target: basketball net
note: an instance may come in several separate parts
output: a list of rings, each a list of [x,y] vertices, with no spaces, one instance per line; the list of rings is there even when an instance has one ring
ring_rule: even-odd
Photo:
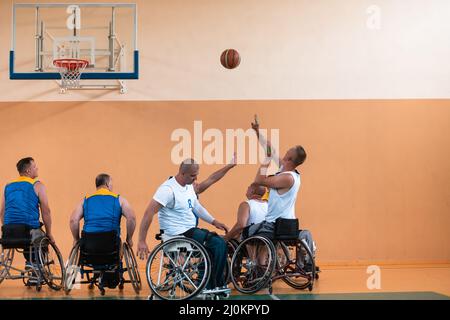
[[[84,70],[89,63],[87,60],[80,59],[66,58],[61,59],[57,59],[53,60],[53,64],[58,70],[61,76],[61,89],[71,89],[80,87],[80,81],[81,75]]]

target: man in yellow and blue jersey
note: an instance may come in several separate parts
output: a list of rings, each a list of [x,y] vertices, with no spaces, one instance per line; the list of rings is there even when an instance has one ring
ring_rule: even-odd
[[[122,215],[126,218],[126,228],[127,230],[126,241],[132,248],[133,244],[132,239],[136,224],[136,219],[134,211],[128,201],[122,196],[112,192],[113,188],[113,182],[111,177],[107,174],[100,174],[95,178],[96,192],[84,198],[78,205],[72,214],[70,221],[70,227],[73,237],[75,243],[80,239],[79,224],[82,218],[84,219],[83,232],[90,233],[98,233],[115,231],[120,239],[120,224]]]
[[[26,225],[30,230],[30,237],[32,241],[45,235],[53,242],[51,213],[48,200],[46,189],[43,183],[38,180],[38,167],[32,157],[20,159],[16,165],[19,175],[19,177],[6,185],[2,197],[2,203],[0,207],[0,220],[3,225]],[[30,252],[27,248],[23,253],[26,260],[26,267],[30,267]],[[45,233],[40,229],[41,225],[40,218],[41,214],[45,229]]]

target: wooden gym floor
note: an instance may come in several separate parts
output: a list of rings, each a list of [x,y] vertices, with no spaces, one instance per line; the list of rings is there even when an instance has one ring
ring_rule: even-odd
[[[274,282],[273,294],[269,295],[266,289],[254,295],[241,295],[234,290],[229,299],[241,299],[306,300],[330,299],[339,300],[357,300],[362,299],[366,300],[379,299],[396,300],[419,299],[450,299],[450,264],[441,264],[437,265],[399,265],[381,266],[381,289],[369,290],[366,285],[368,277],[365,266],[325,266],[321,268],[320,278],[315,284],[314,291],[297,291],[288,287],[281,281]],[[135,294],[130,284],[126,284],[123,292],[116,289],[106,289],[106,296],[101,296],[98,289],[88,290],[87,285],[83,285],[78,289],[73,289],[69,296],[61,292],[53,292],[45,285],[40,293],[31,288],[26,288],[20,280],[5,280],[0,285],[0,299],[6,300],[35,299],[81,299],[85,300],[100,299],[147,299],[150,290],[145,279],[145,270],[140,270],[143,278],[143,289],[139,295]]]

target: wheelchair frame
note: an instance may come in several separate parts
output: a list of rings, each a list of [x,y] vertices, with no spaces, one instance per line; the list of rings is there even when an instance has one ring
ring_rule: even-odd
[[[136,259],[132,249],[125,241],[122,245],[122,253],[118,264],[107,264],[101,265],[85,264],[81,264],[80,259],[80,243],[78,241],[71,250],[66,266],[66,270],[67,276],[65,284],[65,293],[69,294],[75,284],[89,284],[88,288],[93,289],[95,285],[99,288],[101,295],[105,295],[106,291],[102,281],[103,277],[106,272],[119,272],[119,282],[118,286],[119,290],[123,289],[125,283],[131,283],[136,294],[138,294],[142,288],[141,280]],[[79,272],[82,280],[86,274],[86,280],[76,281]],[[127,272],[130,280],[126,280],[124,277],[124,272]],[[123,260],[125,260],[126,267],[123,266]]]

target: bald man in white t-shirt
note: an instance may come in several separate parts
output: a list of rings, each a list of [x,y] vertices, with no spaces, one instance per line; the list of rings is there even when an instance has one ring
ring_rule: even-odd
[[[138,256],[143,259],[148,257],[149,251],[146,241],[147,233],[154,216],[158,214],[159,225],[162,233],[171,236],[176,236],[181,235],[195,240],[205,245],[211,252],[212,267],[210,280],[207,285],[207,289],[223,288],[226,285],[224,277],[224,271],[227,255],[227,245],[223,238],[214,233],[204,229],[197,228],[197,217],[209,223],[219,229],[228,232],[228,228],[222,223],[215,219],[199,202],[193,185],[199,173],[199,165],[192,159],[187,159],[181,163],[178,174],[166,180],[157,190],[149,204],[145,212],[140,226],[138,248]]]

